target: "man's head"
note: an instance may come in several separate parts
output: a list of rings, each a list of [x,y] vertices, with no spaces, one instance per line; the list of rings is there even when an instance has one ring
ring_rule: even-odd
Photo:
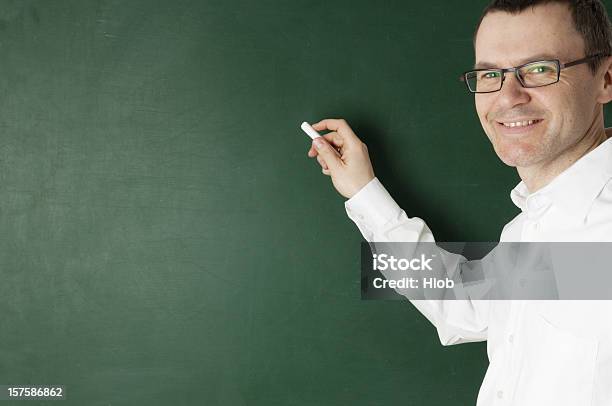
[[[549,165],[590,137],[596,137],[603,129],[603,105],[612,99],[612,57],[595,58],[588,63],[561,69],[559,83],[535,88],[523,88],[513,72],[506,73],[502,89],[496,92],[475,95],[476,109],[483,128],[491,141],[499,157],[508,165],[520,167],[532,167]],[[612,55],[612,35],[606,10],[599,0],[550,1],[526,0],[495,0],[485,10],[477,28],[474,40],[476,68],[507,68],[542,59],[558,59],[561,64],[597,54]],[[532,121],[531,125],[521,126]]]

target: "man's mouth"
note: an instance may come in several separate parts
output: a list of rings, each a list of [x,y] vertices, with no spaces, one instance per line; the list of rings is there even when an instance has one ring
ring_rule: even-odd
[[[508,121],[496,121],[497,125],[506,133],[522,133],[530,130],[536,126],[543,121],[543,119],[531,118],[527,118],[523,119]]]

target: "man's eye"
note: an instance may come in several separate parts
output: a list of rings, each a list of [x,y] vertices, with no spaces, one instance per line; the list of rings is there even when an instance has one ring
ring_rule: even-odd
[[[488,72],[484,72],[481,76],[482,79],[492,79],[497,78],[500,76],[499,72],[494,71],[490,71]]]
[[[551,68],[547,66],[541,65],[540,66],[536,66],[529,69],[528,72],[529,73],[543,73],[550,72],[551,70]]]

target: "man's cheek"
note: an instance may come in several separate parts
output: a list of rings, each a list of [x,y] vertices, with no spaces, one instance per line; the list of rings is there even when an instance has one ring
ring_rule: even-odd
[[[482,116],[484,117],[479,117],[480,123],[483,130],[489,138],[491,138],[495,129],[491,123],[487,121],[486,117]]]
[[[477,101],[476,104],[476,111],[480,122],[483,129],[487,127],[488,123],[487,117],[488,109]]]

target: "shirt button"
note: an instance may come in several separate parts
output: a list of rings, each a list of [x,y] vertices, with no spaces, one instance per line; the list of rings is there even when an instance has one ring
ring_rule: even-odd
[[[533,228],[536,230],[540,229],[539,228],[539,222],[535,222],[533,225]]]
[[[512,334],[510,334],[508,338],[508,341],[511,343],[513,343],[514,339],[514,335]]]
[[[360,214],[356,216],[359,218],[357,219],[364,220],[364,216]]]
[[[501,390],[500,389],[497,393],[497,397],[500,399],[503,398],[503,391]]]

